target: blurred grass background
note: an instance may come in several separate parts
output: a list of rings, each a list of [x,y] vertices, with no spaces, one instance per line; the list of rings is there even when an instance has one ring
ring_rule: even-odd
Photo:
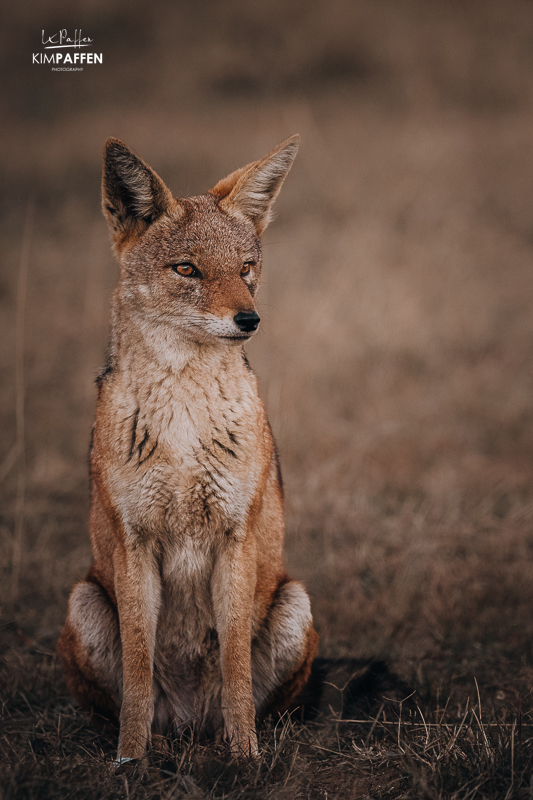
[[[65,616],[68,591],[89,567],[87,453],[95,399],[94,379],[104,361],[109,301],[117,274],[99,205],[100,153],[106,136],[120,137],[154,167],[177,195],[203,193],[225,174],[262,155],[293,132],[302,134],[301,150],[277,204],[278,219],[264,236],[265,267],[260,306],[262,329],[248,349],[281,451],[287,498],[287,561],[310,590],[323,655],[381,656],[422,691],[465,693],[475,674],[488,702],[511,708],[528,700],[532,686],[533,356],[533,5],[526,0],[345,0],[125,2],[126,0],[11,4],[0,30],[1,239],[3,251],[0,285],[1,542],[2,652],[13,670],[19,652],[33,643],[51,652]],[[31,53],[41,50],[41,31],[81,28],[103,55],[103,65],[68,74],[31,64]],[[28,250],[23,328],[24,352],[16,358],[17,302],[25,245]],[[13,560],[20,539],[20,580],[11,580]],[[24,429],[21,433],[21,380],[24,388]],[[34,209],[31,237],[26,219]]]

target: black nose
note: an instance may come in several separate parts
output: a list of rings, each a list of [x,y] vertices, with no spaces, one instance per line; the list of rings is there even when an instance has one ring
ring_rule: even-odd
[[[255,311],[253,312],[238,312],[233,319],[236,324],[242,331],[249,332],[256,330],[261,319]]]

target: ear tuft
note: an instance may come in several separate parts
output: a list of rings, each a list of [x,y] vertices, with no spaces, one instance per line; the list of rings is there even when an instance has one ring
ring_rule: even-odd
[[[252,221],[258,234],[261,235],[271,220],[273,204],[292,165],[300,143],[300,136],[297,134],[284,141],[262,159],[252,163],[232,173],[217,183],[210,192],[219,202],[220,207],[229,213],[247,217]]]
[[[158,175],[123,143],[119,139],[110,138],[105,142],[102,184],[102,202],[103,212],[111,229],[114,239],[124,238],[124,234],[141,233],[152,223],[168,210],[175,202],[172,195]]]

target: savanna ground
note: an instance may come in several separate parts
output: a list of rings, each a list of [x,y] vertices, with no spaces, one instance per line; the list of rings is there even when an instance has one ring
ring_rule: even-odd
[[[533,5],[529,2],[409,0],[217,2],[51,2],[12,4],[1,28],[1,239],[4,253],[0,289],[2,564],[0,798],[303,798],[525,798],[533,796]],[[264,283],[260,304],[262,331],[248,349],[281,451],[287,498],[287,563],[310,591],[323,656],[382,659],[415,693],[406,706],[396,700],[351,723],[328,718],[307,727],[287,718],[261,728],[262,759],[250,765],[227,766],[198,742],[172,742],[172,755],[156,753],[145,776],[114,776],[110,769],[117,738],[94,729],[68,696],[54,652],[70,588],[90,565],[86,455],[95,401],[94,378],[104,360],[109,299],[117,275],[99,205],[100,147],[109,134],[127,141],[158,171],[177,194],[201,193],[236,167],[261,155],[296,130],[302,134],[302,148],[278,203],[278,219],[265,235]],[[41,32],[81,26],[104,55],[104,64],[73,75],[31,65],[31,53],[40,50]]]

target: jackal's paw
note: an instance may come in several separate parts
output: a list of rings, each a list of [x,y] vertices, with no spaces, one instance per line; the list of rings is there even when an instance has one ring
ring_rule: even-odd
[[[228,760],[232,762],[254,759],[258,757],[260,753],[257,743],[257,739],[255,735],[245,739],[240,739],[239,741],[227,742],[228,754]]]
[[[145,768],[144,760],[128,757],[119,757],[114,762],[114,771],[115,775],[124,775],[128,777],[133,777],[139,775],[141,775]]]

